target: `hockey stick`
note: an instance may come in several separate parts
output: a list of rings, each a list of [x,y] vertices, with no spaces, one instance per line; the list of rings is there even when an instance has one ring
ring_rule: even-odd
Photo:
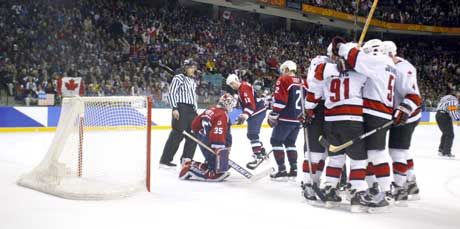
[[[349,147],[355,143],[356,142],[364,139],[371,135],[372,135],[379,131],[387,128],[393,124],[393,121],[389,121],[383,125],[372,130],[359,136],[340,145],[336,146],[331,144],[322,136],[320,136],[318,140],[319,140],[320,144],[327,149],[328,149],[329,152],[334,153],[338,152],[344,149]]]
[[[372,18],[375,11],[377,7],[378,1],[379,0],[374,0],[368,16],[365,23],[364,27],[359,39],[358,45],[359,49],[361,47],[367,32]]]
[[[246,166],[248,169],[254,170],[255,169],[261,164],[265,161],[269,159],[269,155],[274,151],[272,150],[271,150],[266,154],[265,158],[257,162],[256,164],[252,165],[251,162],[247,163]]]
[[[320,200],[324,202],[326,199],[323,193],[316,184],[313,179],[312,169],[311,158],[312,158],[310,149],[309,145],[308,134],[308,129],[304,126],[302,125],[303,130],[304,134],[304,148],[303,146],[304,154],[304,158],[305,156],[305,149],[307,152],[307,154],[310,178],[310,184],[313,190]],[[302,82],[302,79],[299,75],[298,79],[299,77],[301,84],[300,92],[302,115],[305,119],[306,116],[305,111],[305,103],[304,92],[303,90],[304,86]]]
[[[168,66],[158,62],[159,63],[157,63],[159,67],[160,67],[166,71],[170,74],[174,76],[175,74],[174,70],[169,67]]]
[[[252,181],[255,181],[268,175],[269,175],[272,170],[271,168],[262,172],[262,173],[255,175],[254,175],[244,168],[239,165],[235,162],[230,159],[229,160],[229,166],[242,175],[246,178]],[[196,138],[195,137],[184,130],[183,132],[182,130],[182,134],[186,136],[197,143],[210,152],[215,153],[212,149],[201,141]]]

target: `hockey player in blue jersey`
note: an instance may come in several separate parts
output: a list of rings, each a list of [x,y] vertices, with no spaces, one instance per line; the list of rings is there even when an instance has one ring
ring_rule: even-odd
[[[297,175],[297,159],[298,155],[295,143],[300,129],[300,122],[298,118],[302,111],[301,104],[301,100],[306,98],[301,98],[301,95],[306,95],[306,88],[304,82],[296,76],[297,65],[293,61],[287,60],[280,66],[281,76],[277,81],[273,99],[274,99],[272,109],[268,117],[268,123],[273,129],[270,141],[273,150],[274,156],[278,166],[278,171],[270,176],[275,180],[285,180],[290,177],[294,179]],[[289,174],[287,171],[285,163],[285,155],[286,153],[290,167]]]

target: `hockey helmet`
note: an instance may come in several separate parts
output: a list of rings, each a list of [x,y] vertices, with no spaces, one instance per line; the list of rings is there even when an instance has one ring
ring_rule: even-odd
[[[297,71],[297,67],[296,63],[290,60],[285,61],[282,65],[281,65],[279,70],[280,70],[281,73],[284,73],[286,68],[287,69],[289,70],[287,71],[291,71],[296,72]]]
[[[362,50],[367,54],[371,54],[376,55],[379,53],[383,53],[383,44],[381,40],[377,39],[370,39],[372,40],[368,40],[362,47]]]
[[[383,44],[383,54],[387,55],[391,55],[390,54],[394,56],[397,55],[397,48],[396,44],[392,41],[384,41],[382,42]]]
[[[237,75],[235,74],[231,74],[227,77],[226,82],[226,84],[229,85],[233,82],[240,82],[240,81]]]
[[[332,43],[330,43],[327,48],[327,55],[330,59],[331,58],[333,54],[332,51]]]

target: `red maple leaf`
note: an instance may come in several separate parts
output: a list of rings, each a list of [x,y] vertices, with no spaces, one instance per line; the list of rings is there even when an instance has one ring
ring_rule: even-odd
[[[65,86],[67,89],[72,91],[76,89],[79,85],[79,84],[74,82],[76,81],[72,79],[70,79],[68,83],[65,83]]]

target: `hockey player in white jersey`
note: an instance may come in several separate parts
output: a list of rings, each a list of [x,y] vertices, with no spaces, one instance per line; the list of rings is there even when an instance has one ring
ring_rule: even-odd
[[[409,152],[412,135],[416,126],[417,126],[421,117],[421,104],[422,100],[417,83],[417,73],[416,69],[409,61],[397,56],[397,47],[395,43],[391,41],[383,41],[383,51],[384,55],[388,55],[392,59],[400,73],[400,77],[396,77],[394,100],[395,116],[399,116],[401,120],[399,121],[400,125],[394,126],[390,129],[389,140],[389,150],[393,163],[394,190],[393,194],[396,201],[404,201],[408,199],[408,194],[413,199],[418,199],[418,195],[419,191],[415,181],[415,175],[413,172],[413,160]]]
[[[314,77],[307,81],[314,94],[323,94],[325,101],[324,122],[324,129],[326,137],[331,144],[338,145],[350,140],[354,137],[364,133],[363,118],[363,108],[362,89],[368,77],[353,70],[345,71],[343,65],[332,63],[322,63],[316,66]],[[348,148],[336,153],[329,153],[329,160],[326,170],[326,179],[324,191],[326,207],[332,207],[336,206],[342,201],[337,192],[337,187],[346,159],[346,154],[350,159],[350,168],[349,181],[351,185],[351,212],[361,212],[378,208],[387,208],[388,204],[385,199],[380,196],[372,196],[367,192],[368,186],[365,181],[367,161],[367,153],[365,147],[364,142],[358,142]],[[332,56],[332,60],[336,61],[338,57]]]
[[[363,112],[365,132],[371,131],[385,124],[393,119],[397,125],[398,117],[393,118],[393,108],[394,86],[396,78],[398,74],[392,59],[382,54],[382,41],[375,39],[366,42],[360,51],[353,43],[342,43],[335,41],[333,43],[333,51],[345,59],[348,66],[356,71],[369,77],[363,89]],[[368,137],[365,143],[369,162],[367,170],[367,179],[369,184],[374,186],[373,190],[375,194],[385,195],[388,201],[392,201],[391,184],[392,182],[390,174],[389,156],[387,151],[385,151],[387,129],[378,132]],[[397,112],[394,114],[401,114],[401,112]]]
[[[302,120],[302,124],[306,126],[308,133],[309,148],[311,155],[311,162],[308,161],[308,152],[304,152],[304,158],[302,170],[304,174],[301,187],[303,195],[308,201],[316,201],[316,196],[311,185],[311,178],[313,178],[313,183],[319,187],[320,182],[320,178],[323,171],[327,154],[325,148],[318,142],[319,136],[323,135],[324,117],[324,100],[322,88],[313,88],[316,86],[322,87],[322,85],[314,84],[309,85],[308,81],[313,82],[316,67],[323,63],[331,62],[328,56],[317,56],[312,59],[307,74],[307,93],[305,107],[306,120]]]

